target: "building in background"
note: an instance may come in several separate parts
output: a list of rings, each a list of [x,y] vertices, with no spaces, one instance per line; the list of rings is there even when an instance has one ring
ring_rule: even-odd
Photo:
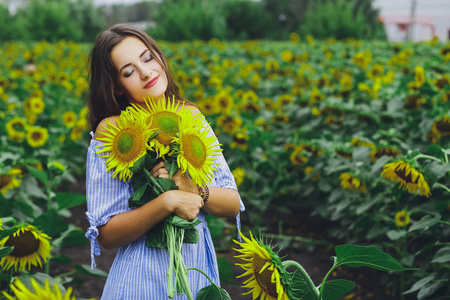
[[[442,41],[450,40],[450,0],[374,0],[373,5],[380,10],[380,20],[384,25],[387,37],[390,41],[403,41],[407,40],[418,41],[431,40],[435,35]]]

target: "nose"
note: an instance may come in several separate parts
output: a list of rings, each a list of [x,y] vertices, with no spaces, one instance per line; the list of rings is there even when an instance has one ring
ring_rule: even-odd
[[[142,80],[146,80],[150,78],[152,73],[151,72],[147,70],[144,70],[141,72],[141,76]]]

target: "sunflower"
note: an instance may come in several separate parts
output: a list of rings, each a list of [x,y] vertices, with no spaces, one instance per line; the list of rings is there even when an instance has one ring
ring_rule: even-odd
[[[25,285],[16,277],[14,281],[10,286],[11,289],[14,294],[15,298],[5,292],[2,294],[9,300],[59,300],[76,300],[75,296],[71,296],[72,292],[72,287],[68,288],[64,296],[63,296],[59,287],[55,281],[52,291],[49,280],[45,280],[45,284],[44,288],[36,282],[34,278],[30,278],[30,282],[33,289],[31,289]]]
[[[1,194],[6,194],[8,190],[18,188],[21,182],[20,178],[22,174],[18,168],[14,168],[9,170],[7,174],[0,174],[0,190]]]
[[[232,174],[235,180],[237,186],[240,186],[243,182],[245,178],[246,174],[245,170],[243,168],[239,167],[238,167],[232,171]]]
[[[26,127],[27,125],[25,120],[21,118],[17,117],[14,117],[14,118],[6,123],[6,128],[8,135],[8,139],[20,142],[24,139],[26,132]]]
[[[303,149],[302,149],[298,147],[291,153],[290,158],[290,160],[293,165],[302,166],[308,161],[308,156],[303,155]]]
[[[260,299],[273,300],[290,300],[284,286],[287,281],[287,274],[282,265],[281,259],[279,257],[269,246],[265,245],[260,241],[255,240],[250,231],[250,240],[243,235],[241,235],[244,241],[244,242],[233,241],[243,248],[239,249],[232,248],[241,254],[235,258],[241,258],[248,263],[242,264],[236,264],[244,269],[246,272],[236,277],[250,276],[251,274],[251,277],[245,281],[243,288],[252,288],[249,292],[244,293],[244,295],[252,293],[252,299],[257,299],[260,295]]]
[[[390,180],[394,182],[399,182],[402,189],[414,194],[418,191],[420,195],[425,195],[423,196],[429,197],[430,193],[430,188],[422,173],[417,170],[413,167],[407,162],[401,160],[394,162],[385,164],[383,168],[381,175]]]
[[[51,247],[49,242],[50,237],[40,231],[32,225],[24,223],[19,225],[19,229],[15,233],[0,240],[0,248],[3,247],[13,246],[14,248],[12,252],[0,260],[0,266],[5,270],[7,270],[14,266],[14,270],[20,272],[26,268],[30,269],[31,265],[42,267],[42,259],[45,263],[50,256]]]
[[[378,147],[380,148],[373,149],[370,153],[370,157],[372,162],[376,162],[378,159],[384,155],[393,157],[394,158],[401,155],[400,151],[397,148],[393,147]]]
[[[284,50],[281,54],[281,59],[286,62],[289,62],[293,60],[294,58],[294,54],[289,50]]]
[[[75,112],[71,111],[68,111],[63,113],[62,118],[63,122],[66,127],[70,128],[74,126],[77,120],[77,116]]]
[[[147,143],[154,130],[149,127],[151,123],[147,124],[145,115],[139,113],[135,115],[130,108],[121,113],[120,117],[117,121],[117,126],[112,125],[108,118],[106,122],[109,128],[103,127],[107,132],[103,133],[105,137],[97,139],[106,143],[96,147],[104,147],[95,153],[101,153],[110,152],[110,154],[106,154],[99,156],[107,158],[106,162],[107,170],[108,171],[114,168],[113,179],[119,174],[119,179],[125,181],[131,178],[133,173],[129,170],[139,158],[146,154],[149,147]]]
[[[199,186],[204,186],[212,182],[213,173],[216,169],[212,166],[217,165],[215,161],[215,156],[218,156],[222,150],[217,145],[217,138],[213,136],[207,137],[208,133],[208,128],[203,122],[203,126],[191,126],[192,119],[183,119],[181,126],[182,130],[179,132],[179,136],[173,139],[175,143],[179,144],[179,153],[177,157],[177,162],[182,173],[188,172],[195,184]]]
[[[240,132],[238,132],[233,135],[233,138],[230,146],[232,147],[230,148],[236,148],[236,147],[241,149],[244,151],[246,151],[248,147],[247,140],[248,142],[249,137],[247,134]]]
[[[49,137],[48,131],[46,128],[36,127],[32,127],[27,131],[26,138],[29,145],[34,148],[43,146],[45,144]]]
[[[150,146],[155,150],[159,158],[169,152],[172,141],[179,131],[181,119],[194,119],[198,116],[192,116],[191,109],[184,109],[184,102],[179,110],[180,103],[176,103],[174,99],[167,101],[163,98],[161,98],[157,101],[146,101],[147,108],[149,113],[146,121],[152,130],[161,132],[156,137],[150,141]]]
[[[221,115],[223,116],[218,117],[217,121],[217,125],[221,128],[222,128],[224,132],[231,134],[234,134],[241,127],[242,123],[242,119],[240,117],[236,117]]]
[[[404,210],[397,212],[395,216],[396,224],[399,227],[403,227],[409,224],[410,222],[410,213],[408,213]]]
[[[356,190],[360,193],[365,193],[367,190],[365,185],[363,181],[351,174],[347,172],[343,173],[341,173],[339,177],[340,183],[343,189],[352,190]]]
[[[29,105],[30,109],[33,113],[37,115],[42,113],[44,111],[45,105],[44,101],[39,97],[32,97],[30,98],[29,99]]]

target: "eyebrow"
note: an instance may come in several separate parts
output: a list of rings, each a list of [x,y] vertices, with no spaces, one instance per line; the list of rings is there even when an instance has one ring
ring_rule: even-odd
[[[119,73],[121,73],[123,69],[129,66],[130,65],[132,64],[130,63],[128,63],[124,65],[120,68]],[[139,56],[140,59],[146,52],[150,51],[149,49],[145,49]]]

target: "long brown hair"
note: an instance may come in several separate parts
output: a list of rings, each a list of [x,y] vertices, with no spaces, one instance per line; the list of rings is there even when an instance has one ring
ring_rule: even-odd
[[[88,121],[92,130],[95,131],[101,120],[108,117],[120,114],[130,104],[124,95],[119,95],[114,91],[117,91],[116,80],[118,73],[111,58],[111,50],[125,38],[131,36],[138,38],[149,48],[153,57],[162,67],[167,75],[168,85],[165,94],[165,99],[172,99],[173,96],[176,102],[185,101],[191,105],[193,104],[186,100],[179,94],[179,89],[172,77],[168,63],[165,56],[155,41],[147,34],[143,31],[126,24],[117,24],[107,29],[99,35],[91,51],[89,58],[89,87],[88,108],[89,106]]]

